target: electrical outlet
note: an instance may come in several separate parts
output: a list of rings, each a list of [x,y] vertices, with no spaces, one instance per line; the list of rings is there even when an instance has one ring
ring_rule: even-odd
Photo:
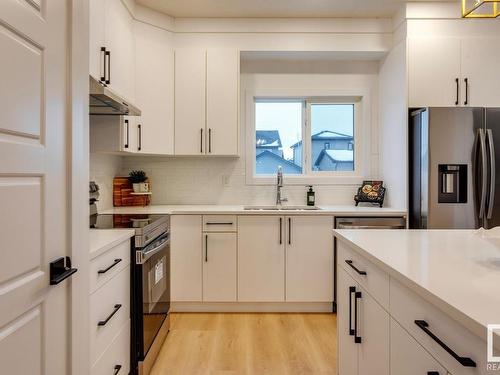
[[[222,178],[222,182],[223,186],[227,187],[230,186],[230,176],[228,175],[223,175]]]

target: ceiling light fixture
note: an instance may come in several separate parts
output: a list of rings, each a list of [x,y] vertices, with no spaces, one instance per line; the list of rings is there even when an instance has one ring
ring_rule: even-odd
[[[497,18],[500,14],[500,0],[462,0],[462,18]]]

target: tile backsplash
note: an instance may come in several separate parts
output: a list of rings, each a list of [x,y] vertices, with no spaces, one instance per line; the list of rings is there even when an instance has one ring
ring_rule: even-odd
[[[97,203],[98,211],[101,211],[113,207],[113,198],[112,194],[113,186],[113,179],[115,176],[120,174],[122,166],[122,159],[120,156],[104,154],[90,153],[90,180],[96,182],[100,188],[100,193],[99,202]]]

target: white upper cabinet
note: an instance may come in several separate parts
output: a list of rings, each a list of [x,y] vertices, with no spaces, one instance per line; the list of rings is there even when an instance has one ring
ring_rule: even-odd
[[[207,105],[206,113],[207,117],[206,121],[207,131],[207,153],[219,155],[238,155],[238,119],[239,113],[238,109],[239,97],[238,93],[239,71],[239,52],[234,49],[209,49],[207,52],[207,93],[206,97]]]
[[[409,107],[437,106],[444,107],[458,106],[460,103],[460,93],[459,89],[461,75],[460,74],[460,39],[448,37],[413,37],[409,39],[408,53],[409,81]]]
[[[202,49],[189,49],[177,49],[175,52],[175,154],[180,155],[202,155],[206,153],[205,140],[206,135],[205,132],[206,125],[205,116],[206,100],[205,102],[206,86],[206,51]]]
[[[239,71],[239,52],[234,49],[224,49],[180,48],[175,50],[175,155],[238,155],[238,93]]]
[[[461,70],[462,74],[463,96],[462,105],[495,107],[500,105],[500,76],[497,71],[500,65],[500,48],[498,48],[500,42],[500,38],[462,38],[462,65]],[[467,85],[465,85],[465,79],[467,79]]]
[[[141,126],[141,153],[171,155],[174,151],[174,57],[172,45],[172,36],[170,32],[157,28],[141,22],[134,22],[135,46],[135,82],[136,88],[135,103],[141,110],[142,114],[139,122]]]
[[[133,19],[121,0],[91,0],[89,4],[90,8],[90,53],[89,60],[90,74],[95,78],[104,82],[114,91],[128,100],[135,100],[135,85],[134,81],[135,71],[134,67],[135,61],[135,55],[133,31]]]

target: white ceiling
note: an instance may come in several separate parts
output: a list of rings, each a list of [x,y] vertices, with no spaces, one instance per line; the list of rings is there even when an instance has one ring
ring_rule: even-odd
[[[409,0],[135,0],[140,4],[175,17],[295,17],[359,17],[363,18],[380,17],[391,17],[401,5]],[[425,0],[430,3],[444,0]]]

